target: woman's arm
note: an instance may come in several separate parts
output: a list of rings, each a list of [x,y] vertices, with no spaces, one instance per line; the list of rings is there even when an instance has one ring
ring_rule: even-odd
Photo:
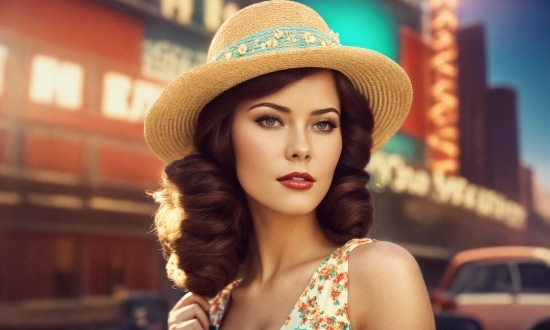
[[[395,244],[387,242],[376,242],[359,246],[353,250],[349,262],[349,282],[348,299],[351,324],[354,330],[381,330],[386,329],[391,330],[398,329],[431,330],[435,329],[434,318],[428,295],[418,264],[409,252]]]

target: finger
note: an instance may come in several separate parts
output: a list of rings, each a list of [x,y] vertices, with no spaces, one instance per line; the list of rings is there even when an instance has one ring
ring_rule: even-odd
[[[169,324],[178,324],[188,320],[194,318],[194,313],[192,309],[192,305],[188,305],[182,307],[178,309],[174,309],[169,312],[168,319]]]
[[[197,303],[204,309],[202,310],[208,311],[210,308],[210,306],[206,298],[206,297],[192,293],[193,292],[189,292],[183,296],[175,305],[171,310],[175,310],[184,306],[194,304],[192,303]]]
[[[173,310],[169,313],[168,322],[171,325],[178,325],[178,326],[182,323],[190,320],[197,319],[201,325],[201,327],[207,329],[210,324],[209,318],[204,310],[196,303],[190,305],[184,306],[176,310]]]
[[[193,320],[189,320],[181,323],[175,324],[173,324],[169,326],[169,330],[202,330],[202,327],[198,321],[199,320],[194,319]]]
[[[201,295],[193,294],[193,296],[194,302],[198,304],[204,311],[208,312],[210,309],[210,305],[206,297]]]
[[[202,308],[202,307],[197,304],[193,305],[195,312],[195,316],[196,318],[199,322],[204,330],[208,330],[209,326],[210,326],[210,322],[209,318],[207,314]]]
[[[172,309],[174,310],[182,307],[186,305],[187,305],[186,302],[191,294],[193,293],[189,292],[188,292],[181,298],[178,301],[173,307]]]
[[[199,323],[197,319],[192,319],[194,320],[189,320],[182,323],[177,326],[174,330],[208,330],[208,328],[203,328],[201,324]],[[169,329],[172,330],[172,329],[173,328]]]

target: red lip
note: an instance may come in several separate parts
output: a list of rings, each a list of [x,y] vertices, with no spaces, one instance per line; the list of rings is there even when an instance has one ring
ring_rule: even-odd
[[[291,177],[297,177],[302,178],[307,181],[311,182],[315,182],[314,178],[309,174],[306,172],[292,172],[290,173],[285,175],[276,179],[279,181],[290,180],[293,178]]]
[[[286,187],[291,189],[304,190],[310,189],[313,185],[315,181],[312,176],[307,173],[297,172],[292,172],[281,177],[277,179],[282,185]],[[293,180],[292,177],[297,178],[303,178],[303,180]]]

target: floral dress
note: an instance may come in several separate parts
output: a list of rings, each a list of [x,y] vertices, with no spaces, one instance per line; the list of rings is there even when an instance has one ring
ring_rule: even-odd
[[[359,245],[375,242],[375,240],[364,238],[362,239],[352,239],[335,251],[320,264],[291,312],[282,326],[280,330],[295,330],[318,329],[337,330],[341,329],[350,330],[351,328],[348,312],[348,260],[353,249]],[[211,323],[216,330],[221,323],[224,312],[229,302],[231,290],[239,284],[238,280],[229,285],[210,301],[211,307],[210,311]]]

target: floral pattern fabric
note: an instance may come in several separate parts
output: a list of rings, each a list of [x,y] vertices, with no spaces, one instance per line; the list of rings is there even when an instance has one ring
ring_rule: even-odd
[[[375,240],[364,238],[362,239],[352,239],[335,251],[322,262],[316,270],[310,281],[282,326],[281,330],[307,330],[311,329],[320,330],[351,330],[348,311],[348,263],[350,255],[354,248],[360,245],[374,242]],[[210,301],[211,305],[210,314],[212,324],[218,328],[221,323],[224,311],[229,301],[231,291],[239,282],[235,281],[222,290],[217,296]]]
[[[312,27],[300,26],[281,26],[260,31],[246,37],[230,44],[218,52],[214,58],[214,61],[218,61],[266,53],[275,51],[317,47],[340,46],[339,34],[335,33],[331,30],[329,35]]]

